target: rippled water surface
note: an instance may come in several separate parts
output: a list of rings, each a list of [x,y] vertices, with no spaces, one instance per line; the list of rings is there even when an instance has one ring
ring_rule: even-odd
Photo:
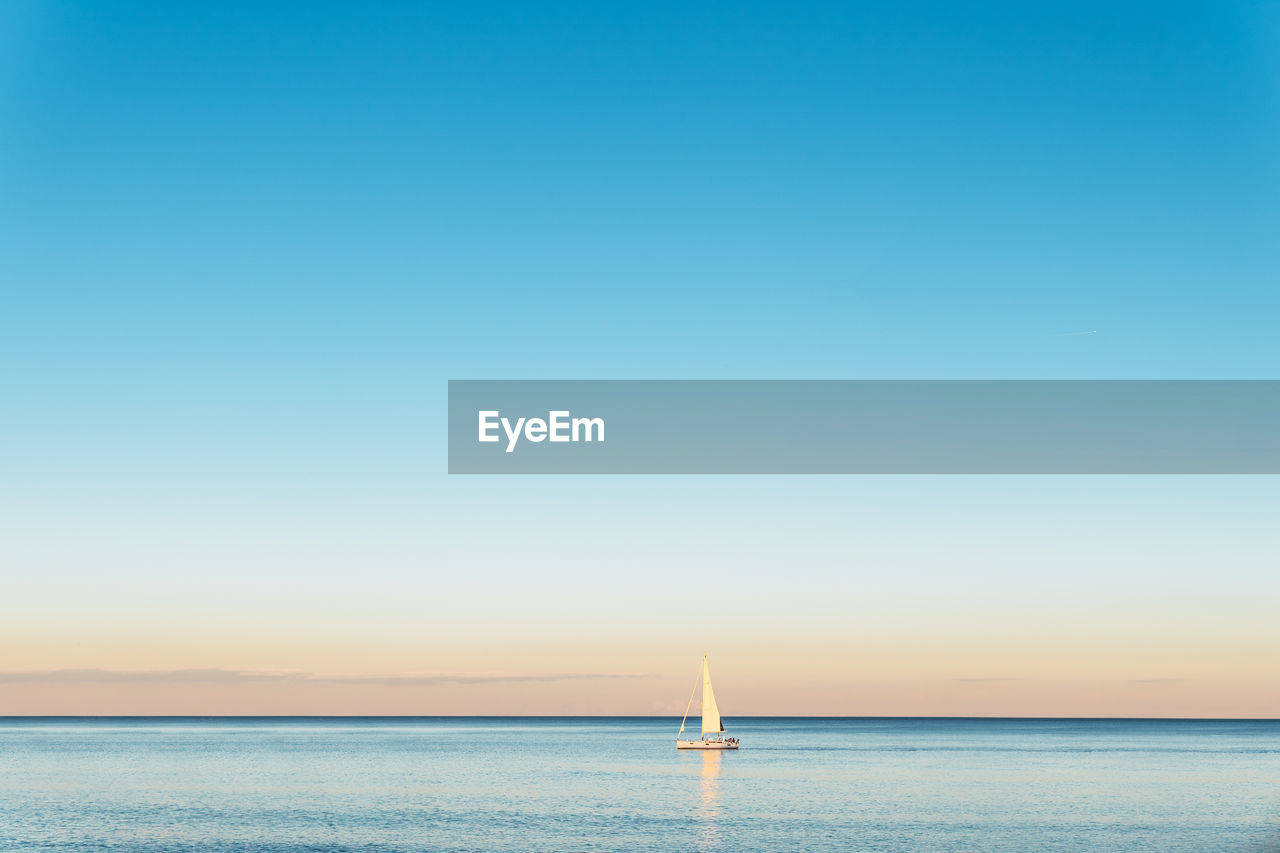
[[[0,720],[0,850],[112,851],[593,851],[620,850],[708,851],[837,850],[896,851],[1195,851],[1280,849],[1280,722],[867,719],[730,719],[744,747],[737,753],[676,752],[671,720],[643,718],[187,719],[12,719]]]

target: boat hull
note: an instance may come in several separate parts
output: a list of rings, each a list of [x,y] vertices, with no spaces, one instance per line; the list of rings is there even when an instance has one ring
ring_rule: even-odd
[[[676,743],[677,749],[699,749],[722,750],[735,750],[740,747],[737,742],[731,742],[723,740],[703,740],[689,741],[677,739]]]

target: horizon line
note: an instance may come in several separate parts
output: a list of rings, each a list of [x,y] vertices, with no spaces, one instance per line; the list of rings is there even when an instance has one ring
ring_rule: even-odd
[[[512,719],[679,719],[678,714],[395,714],[377,715],[355,714],[192,714],[0,714],[0,721],[25,720],[324,720],[328,719],[339,720]],[[755,715],[743,714],[725,718],[729,720],[958,720],[1055,721],[1122,721],[1145,722],[1177,721],[1190,722],[1280,722],[1280,717],[1106,716],[1072,716],[928,715]]]

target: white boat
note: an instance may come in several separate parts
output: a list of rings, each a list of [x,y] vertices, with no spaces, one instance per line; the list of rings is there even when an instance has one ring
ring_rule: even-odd
[[[676,740],[677,749],[693,749],[716,750],[739,749],[739,742],[737,738],[727,738],[722,736],[724,732],[723,722],[717,706],[712,686],[707,658],[704,653],[701,675],[703,690],[701,717],[701,738],[697,740],[684,740],[679,736],[684,733],[687,719],[697,688],[696,679]]]

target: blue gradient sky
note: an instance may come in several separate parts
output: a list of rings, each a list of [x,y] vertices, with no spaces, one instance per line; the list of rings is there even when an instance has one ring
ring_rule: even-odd
[[[474,481],[445,477],[445,380],[452,378],[1274,378],[1280,375],[1280,10],[1268,3],[1024,5],[633,6],[231,4],[16,3],[0,8],[0,551],[14,594],[0,600],[0,669],[217,667],[360,671],[625,671],[671,675],[704,647],[797,651],[818,636],[861,650],[899,631],[936,642],[901,664],[929,691],[947,679],[1023,677],[990,649],[1021,646],[1048,623],[1064,663],[1043,707],[1073,695],[1072,678],[1186,679],[1202,671],[1156,675],[1195,624],[1222,646],[1200,669],[1249,653],[1280,661],[1280,635],[1263,615],[1280,603],[1274,572],[1280,489],[1270,478],[532,479]],[[839,655],[823,665],[849,688],[822,700],[830,712],[920,708],[895,693],[873,707],[857,704],[866,680]],[[669,592],[707,575],[733,579],[731,605],[708,617]],[[626,710],[667,684],[645,681],[611,704],[560,693],[532,709]],[[1084,638],[1139,635],[1145,644],[1128,671],[1110,673],[1117,643],[1082,652]],[[768,698],[778,683],[739,659],[739,674]],[[930,668],[946,644],[971,649],[940,675]],[[1104,697],[1094,710],[1184,706]],[[504,653],[516,638],[539,638],[526,661]],[[821,694],[817,677],[787,684],[797,697]],[[961,710],[954,695],[935,691],[937,713]]]

